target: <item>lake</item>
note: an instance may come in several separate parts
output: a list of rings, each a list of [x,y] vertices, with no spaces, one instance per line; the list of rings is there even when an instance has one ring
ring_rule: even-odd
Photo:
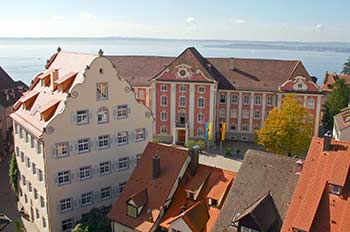
[[[37,73],[43,70],[47,60],[56,50],[58,46],[67,51],[90,53],[97,53],[100,48],[108,55],[148,55],[177,56],[186,48],[192,46],[196,47],[201,54],[206,57],[226,57],[249,58],[282,59],[294,59],[301,60],[311,75],[318,77],[318,83],[321,84],[326,71],[331,72],[340,72],[343,64],[350,55],[350,43],[339,43],[335,42],[319,43],[286,42],[232,41],[197,40],[144,39],[143,38],[0,38],[0,65],[16,80],[21,80],[28,84]]]

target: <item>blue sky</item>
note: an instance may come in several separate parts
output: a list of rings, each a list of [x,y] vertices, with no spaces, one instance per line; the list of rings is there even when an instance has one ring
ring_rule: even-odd
[[[212,39],[245,40],[292,41],[339,41],[350,42],[350,22],[349,17],[350,1],[342,0],[292,0],[248,0],[244,1],[228,0],[215,0],[210,1],[204,0],[178,0],[174,1],[166,0],[127,0],[123,1],[83,0],[33,1],[0,0],[2,11],[0,15],[0,37],[76,37],[87,36],[91,37],[108,36],[168,38],[185,39]]]

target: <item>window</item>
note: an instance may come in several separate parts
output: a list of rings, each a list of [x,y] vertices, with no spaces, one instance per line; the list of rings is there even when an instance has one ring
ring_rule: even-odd
[[[20,126],[19,131],[20,138],[23,138],[23,128],[21,127]]]
[[[28,199],[26,194],[24,194],[25,203],[27,204],[28,203]]]
[[[124,189],[126,185],[126,182],[123,182],[119,184],[119,193],[123,193],[122,192]]]
[[[84,166],[86,167],[81,167],[80,170],[80,180],[85,180],[91,178],[91,166]]]
[[[255,96],[255,105],[261,105],[261,96]]]
[[[219,103],[223,104],[226,103],[226,94],[224,93],[220,93],[219,96]]]
[[[29,139],[29,135],[27,131],[25,131],[25,142],[28,143]]]
[[[204,114],[203,113],[199,113],[197,116],[197,122],[199,123],[203,123],[204,121]]]
[[[199,94],[200,93],[204,93],[205,91],[205,87],[203,86],[199,86],[198,89]]]
[[[36,188],[34,188],[34,199],[38,199],[38,192]]]
[[[111,187],[109,186],[110,187],[102,188],[101,191],[101,199],[103,200],[112,198],[111,197]]]
[[[219,111],[219,117],[221,118],[225,118],[226,116],[226,110],[224,108],[220,108]]]
[[[26,178],[23,174],[22,177],[22,183],[24,187],[26,184]]]
[[[232,131],[236,131],[236,124],[234,123],[232,123],[230,129]]]
[[[87,192],[89,193],[85,193],[81,195],[81,202],[82,206],[86,206],[92,204],[92,192]]]
[[[108,99],[108,84],[105,82],[101,83],[97,83],[97,100],[104,100]]]
[[[146,140],[145,139],[145,129],[143,128],[138,128],[140,129],[136,129],[135,132],[135,141],[137,142]]]
[[[62,231],[64,232],[71,231],[72,228],[73,230],[73,219],[71,218],[67,219],[62,221]]]
[[[254,113],[254,119],[260,119],[260,111],[258,110],[257,109]]]
[[[39,211],[36,207],[36,218],[39,219],[40,217]]]
[[[40,196],[40,204],[43,209],[45,206],[45,201],[43,196]]]
[[[32,192],[32,186],[31,182],[28,181],[28,191],[31,192]]]
[[[88,117],[88,110],[80,110],[82,111],[77,111],[76,114],[77,123],[78,125],[87,124],[89,122]]]
[[[243,232],[260,232],[257,230],[253,229],[243,226],[242,225],[240,231]]]
[[[97,148],[102,149],[106,149],[110,147],[110,136],[108,135],[102,135],[104,136],[99,136],[98,139],[98,145],[99,147]]]
[[[164,125],[160,127],[160,133],[163,134],[167,134],[167,127]]]
[[[98,124],[108,123],[109,121],[109,112],[107,108],[106,107],[103,107],[99,108],[99,109],[97,113]]]
[[[179,107],[186,107],[186,97],[184,96],[180,96],[179,99]]]
[[[31,145],[31,148],[34,148],[34,139],[35,139],[33,135],[31,135],[31,143],[30,141]]]
[[[128,116],[128,105],[119,105],[121,106],[117,106],[117,119],[127,118]]]
[[[21,162],[24,162],[24,154],[25,153],[21,152]]]
[[[243,111],[242,118],[244,119],[248,119],[249,117],[249,113],[250,113],[248,109],[244,109]]]
[[[16,155],[18,158],[20,154],[19,147],[16,146]]]
[[[166,111],[162,111],[160,114],[161,118],[161,121],[167,121],[167,112]]]
[[[111,171],[111,162],[109,161],[104,162],[100,163],[100,175],[102,175],[109,174]]]
[[[260,128],[261,127],[257,124],[254,124],[253,129],[255,131],[259,130]]]
[[[42,218],[42,222],[43,228],[46,228],[47,225],[46,220],[43,216]]]
[[[244,95],[243,101],[243,105],[250,105],[250,96],[248,95]]]
[[[62,143],[57,143],[56,146],[56,155],[57,157],[61,157],[68,156],[68,150],[69,152],[68,143],[66,142]]]
[[[136,157],[136,159],[137,165],[141,159],[141,154],[137,154]]]
[[[231,109],[231,118],[237,118],[238,114],[238,113],[237,109]]]
[[[238,104],[238,95],[236,94],[232,94],[231,97],[231,104]]]
[[[26,164],[27,168],[30,168],[31,167],[30,158],[28,157],[26,157]]]
[[[308,98],[307,103],[307,107],[310,109],[314,109],[315,105],[315,102],[314,98]]]
[[[141,89],[139,90],[138,91],[138,99],[143,99],[141,100],[145,99],[145,90]]]
[[[90,139],[86,138],[84,139],[79,139],[78,142],[78,152],[81,153],[87,152],[89,151]]]
[[[198,108],[204,108],[205,104],[204,102],[204,98],[203,97],[199,97],[198,100]]]
[[[18,124],[16,122],[14,128],[15,126],[15,134],[18,134]]]
[[[122,157],[124,158],[119,158],[118,162],[118,164],[119,162],[118,167],[120,171],[122,170],[124,170],[128,169],[129,165],[129,158],[127,157]]]
[[[65,171],[58,172],[58,184],[60,185],[69,184],[70,182],[70,172],[69,170],[65,170]]]
[[[180,85],[179,87],[179,91],[183,93],[184,92],[186,92],[186,86],[184,85]]]
[[[160,85],[161,92],[167,92],[168,88],[169,87],[165,84],[161,84],[161,87]]]
[[[128,142],[128,132],[126,131],[122,131],[124,132],[118,132],[118,145],[120,145],[127,144]]]
[[[340,195],[341,193],[341,186],[334,185],[330,185],[330,190],[331,188],[330,192],[333,194]]]
[[[161,97],[161,104],[159,105],[163,106],[167,106],[167,96],[163,95]]]
[[[197,127],[197,136],[200,137],[204,137],[204,132],[203,128],[199,127],[198,129]]]
[[[38,177],[39,181],[43,181],[43,173],[41,169],[38,169]]]
[[[138,214],[138,210],[135,206],[128,204],[127,209],[127,214],[128,216],[133,218],[137,218]]]
[[[37,141],[37,153],[40,154],[41,152],[41,143],[38,139]]]
[[[248,125],[247,124],[243,124],[242,127],[242,131],[244,132],[248,132]]]
[[[268,106],[272,106],[273,104],[273,96],[267,96],[267,104]]]
[[[72,200],[71,198],[68,198],[60,200],[60,210],[61,212],[65,212],[71,210],[72,210]]]

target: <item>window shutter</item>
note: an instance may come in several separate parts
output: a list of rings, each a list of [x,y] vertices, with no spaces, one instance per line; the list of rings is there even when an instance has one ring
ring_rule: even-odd
[[[128,114],[132,113],[131,112],[131,109],[128,105]]]
[[[133,131],[129,131],[128,134],[128,141],[130,142],[134,142],[135,140],[135,130],[131,130]]]
[[[113,109],[113,118],[116,119],[117,117],[117,106],[114,106]]]
[[[93,110],[88,110],[89,119],[89,123],[92,123],[93,121]]]
[[[93,198],[95,202],[98,202],[100,200],[100,196],[99,191],[97,191],[93,193]]]
[[[78,208],[78,200],[73,200],[72,206],[73,204],[73,209]]]
[[[74,152],[74,143],[70,142],[68,143],[69,147],[69,154],[73,154]]]
[[[89,151],[95,150],[94,138],[90,138],[89,141]]]
[[[115,145],[119,146],[118,145],[118,135],[117,133],[114,137],[114,141]]]
[[[74,152],[78,154],[79,153],[78,144],[78,140],[76,140],[74,144]]]
[[[77,123],[77,114],[78,113],[74,112],[72,114],[72,124],[76,125]]]
[[[57,158],[56,151],[55,147],[56,149],[56,145],[52,145],[51,148],[52,152],[52,156],[53,158]]]

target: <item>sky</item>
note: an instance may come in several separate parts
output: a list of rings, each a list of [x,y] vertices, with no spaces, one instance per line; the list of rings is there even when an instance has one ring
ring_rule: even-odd
[[[349,17],[350,1],[346,0],[228,0],[178,0],[174,1],[166,0],[61,0],[54,1],[34,0],[0,0],[1,9],[0,20],[0,37],[104,37],[108,36],[183,39],[246,40],[265,41],[331,41],[350,42],[350,22]]]

